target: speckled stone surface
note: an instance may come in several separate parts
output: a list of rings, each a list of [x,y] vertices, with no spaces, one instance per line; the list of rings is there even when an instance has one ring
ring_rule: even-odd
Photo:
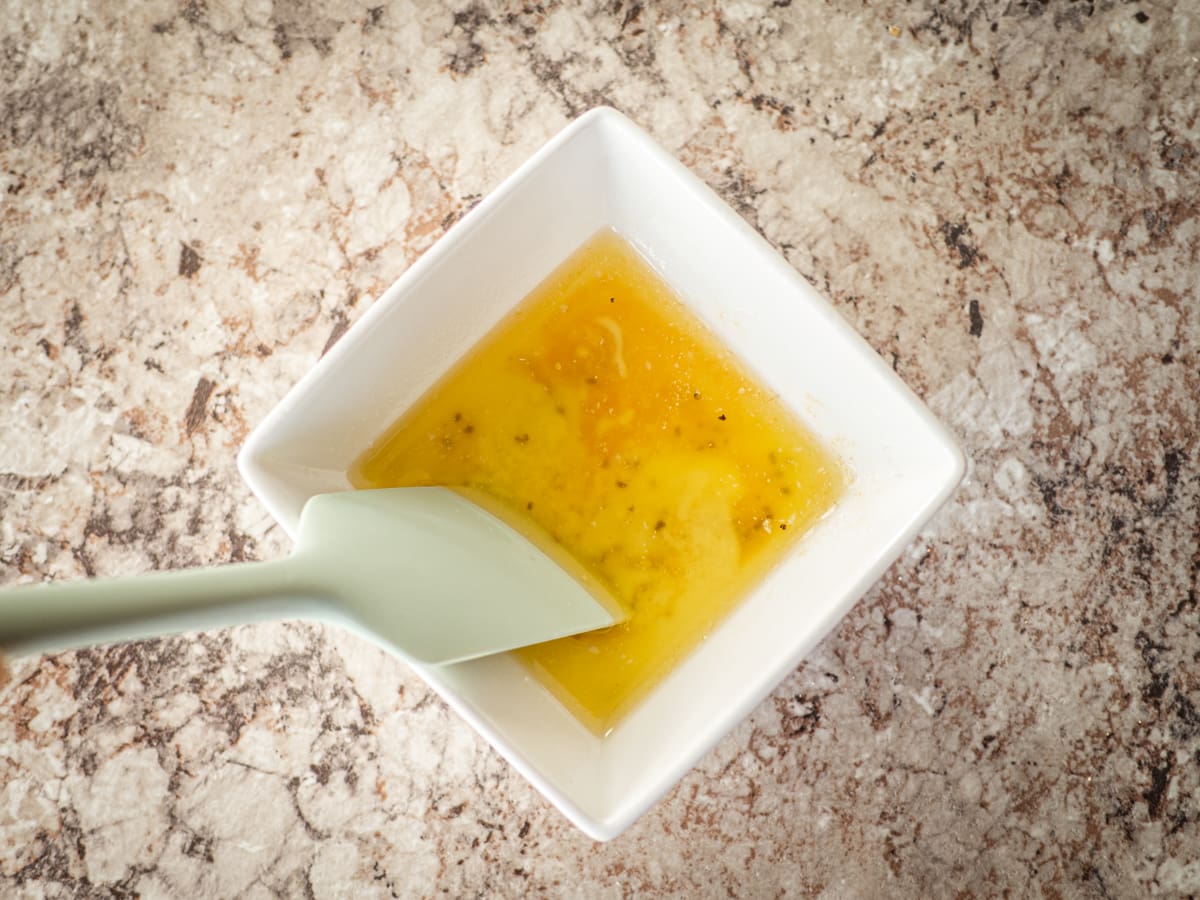
[[[626,835],[598,846],[574,829],[399,663],[339,633],[301,625],[259,626],[20,661],[0,696],[0,893],[5,896],[294,897],[1170,897],[1200,894],[1200,357],[1200,10],[1193,3],[1029,0],[923,2],[779,0],[772,4],[430,5],[256,0],[35,4],[6,0],[0,21],[0,582],[125,573],[284,555],[288,543],[238,478],[233,454],[256,422],[399,274],[459,216],[577,113],[604,102],[624,110],[724,196],[815,285],[959,436],[973,463],[963,490],[803,666]]]

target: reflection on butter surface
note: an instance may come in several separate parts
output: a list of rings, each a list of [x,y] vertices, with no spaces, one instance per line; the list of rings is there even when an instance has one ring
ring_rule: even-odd
[[[839,466],[786,408],[743,369],[622,238],[607,230],[588,241],[357,461],[350,475],[356,488],[430,485],[469,486],[492,496],[515,515],[534,519],[610,589],[629,617],[618,626],[523,649],[517,656],[590,730],[602,735],[698,643],[805,530],[832,507],[844,483]]]

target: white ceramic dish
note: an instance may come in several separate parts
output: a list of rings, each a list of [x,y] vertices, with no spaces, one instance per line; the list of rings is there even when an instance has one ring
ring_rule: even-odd
[[[854,474],[855,482],[840,503],[690,657],[604,740],[594,737],[513,660],[503,656],[417,672],[578,827],[599,841],[615,837],[672,787],[722,735],[751,711],[847,612],[951,493],[964,471],[964,457],[946,430],[857,334],[765,241],[701,182],[621,114],[597,108],[572,123],[450,230],[381,297],[252,433],[238,459],[243,476],[276,520],[294,537],[302,504],[314,493],[349,489],[346,472],[355,458],[540,281],[597,229],[613,226],[647,257],[697,315],[826,440]]]

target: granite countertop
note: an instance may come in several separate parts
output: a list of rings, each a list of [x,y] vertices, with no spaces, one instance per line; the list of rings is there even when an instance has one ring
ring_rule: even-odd
[[[623,109],[724,197],[816,286],[955,432],[972,460],[965,486],[812,657],[626,835],[600,846],[577,832],[398,662],[342,633],[306,625],[264,625],[17,661],[0,698],[0,892],[6,896],[1140,897],[1200,894],[1200,408],[1200,94],[1200,15],[1191,3],[1023,0],[1001,3],[789,0],[730,4],[536,4],[501,6],[194,0],[96,4],[9,4],[0,32],[0,581],[13,583],[281,557],[289,542],[238,478],[233,457],[248,431],[396,277],[482,196],[576,114],[601,103]]]

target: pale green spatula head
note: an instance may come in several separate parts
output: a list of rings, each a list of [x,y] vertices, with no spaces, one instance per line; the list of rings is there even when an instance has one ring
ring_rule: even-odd
[[[352,626],[403,655],[422,662],[454,662],[613,625],[622,612],[587,574],[545,536],[518,532],[472,500],[444,488],[401,488],[324,494],[313,497],[302,511],[296,559],[336,589],[338,607]]]

